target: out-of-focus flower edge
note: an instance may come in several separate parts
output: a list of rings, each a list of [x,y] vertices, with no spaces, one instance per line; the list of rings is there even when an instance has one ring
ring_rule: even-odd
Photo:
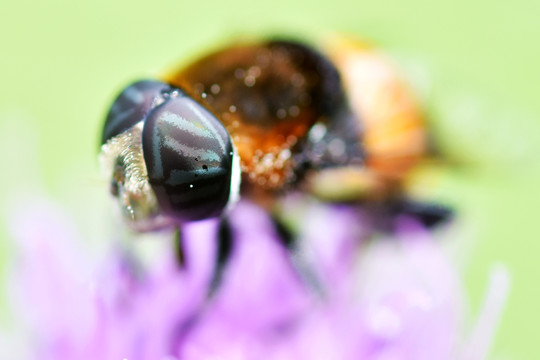
[[[243,201],[230,214],[234,245],[231,261],[216,293],[210,300],[206,294],[212,273],[218,223],[214,220],[195,223],[186,227],[184,234],[188,265],[187,270],[180,270],[174,258],[172,248],[151,264],[143,264],[123,251],[112,251],[107,259],[94,259],[77,246],[79,235],[62,212],[47,204],[32,207],[16,215],[12,228],[15,239],[20,248],[21,261],[10,278],[10,293],[19,328],[18,349],[24,358],[46,360],[98,359],[159,360],[186,359],[367,359],[387,360],[410,359],[480,359],[485,356],[492,329],[484,329],[479,325],[473,335],[475,342],[467,342],[462,316],[463,295],[455,268],[430,234],[412,219],[399,218],[398,231],[392,238],[367,241],[367,223],[358,209],[312,203],[304,207],[299,232],[300,249],[292,258],[277,240],[277,233],[268,215],[254,204]],[[299,263],[304,264],[321,288],[316,292]],[[496,317],[504,301],[500,302],[483,317]],[[504,290],[497,299],[504,298]]]

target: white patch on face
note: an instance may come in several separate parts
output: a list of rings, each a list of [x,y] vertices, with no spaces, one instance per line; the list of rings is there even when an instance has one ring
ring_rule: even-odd
[[[107,141],[101,148],[99,159],[104,176],[110,181],[114,180],[118,164],[122,164],[123,181],[117,183],[118,189],[117,199],[121,208],[121,212],[130,227],[137,231],[144,232],[168,226],[170,221],[161,215],[155,195],[148,181],[147,171],[142,150],[142,133],[143,121]]]
[[[141,141],[143,122],[141,121],[131,128],[110,139],[102,146],[99,158],[103,173],[107,177],[111,177],[114,173],[119,158],[124,165],[124,169],[125,177],[124,186],[129,192],[136,193],[146,192],[149,187],[146,167],[144,161],[142,150],[142,139]]]

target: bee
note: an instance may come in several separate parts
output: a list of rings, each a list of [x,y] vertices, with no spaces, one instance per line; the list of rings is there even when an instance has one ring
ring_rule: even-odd
[[[180,223],[218,216],[242,194],[264,203],[279,193],[298,186],[306,173],[314,169],[353,164],[361,166],[364,160],[359,124],[348,105],[337,68],[324,56],[309,46],[289,41],[270,41],[262,43],[232,46],[216,52],[170,75],[165,81],[147,80],[135,82],[124,89],[111,106],[103,129],[101,155],[106,172],[111,178],[111,192],[118,198],[130,225],[140,231],[151,230],[173,222]]]
[[[269,207],[283,194],[291,190],[302,190],[331,201],[400,203],[405,175],[427,154],[425,126],[413,97],[389,66],[378,58],[375,52],[362,44],[341,40],[323,50],[295,41],[272,40],[234,45],[220,49],[158,80],[141,80],[127,86],[112,104],[103,127],[100,157],[105,173],[111,180],[110,191],[118,200],[126,221],[137,231],[146,231],[221,216],[242,196]],[[420,211],[436,218],[440,215],[428,208]]]

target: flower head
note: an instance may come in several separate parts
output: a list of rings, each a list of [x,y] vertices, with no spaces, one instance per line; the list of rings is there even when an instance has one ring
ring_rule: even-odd
[[[145,264],[125,251],[112,250],[107,259],[94,258],[76,245],[77,236],[60,211],[52,211],[49,206],[41,206],[24,212],[13,226],[23,260],[13,278],[12,288],[17,295],[17,308],[29,330],[28,359],[126,359],[130,360],[217,359],[455,359],[460,337],[462,295],[456,271],[429,233],[409,217],[398,219],[398,233],[375,241],[367,240],[367,223],[357,208],[309,203],[304,209],[298,232],[299,248],[293,254],[279,242],[279,235],[270,216],[256,205],[243,201],[229,215],[233,242],[232,255],[218,288],[212,296],[207,295],[214,265],[219,220],[208,220],[187,225],[183,233],[188,267],[183,269],[177,265],[172,246],[153,262]]]

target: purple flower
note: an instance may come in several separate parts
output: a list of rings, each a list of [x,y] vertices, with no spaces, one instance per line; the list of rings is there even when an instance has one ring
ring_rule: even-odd
[[[212,298],[207,295],[214,264],[218,223],[214,220],[193,223],[185,228],[184,236],[188,267],[183,271],[176,263],[172,246],[153,262],[146,263],[124,251],[112,250],[107,259],[87,252],[77,241],[79,237],[62,212],[48,205],[35,206],[19,214],[13,224],[14,236],[21,251],[21,260],[11,278],[11,291],[25,342],[22,348],[26,358],[45,360],[101,359],[105,360],[240,359],[365,359],[373,360],[424,359],[458,359],[464,346],[462,319],[462,293],[456,270],[429,233],[410,218],[398,219],[398,233],[390,238],[372,240],[361,212],[352,208],[309,203],[304,199],[292,199],[289,205],[303,209],[298,230],[300,247],[293,257],[277,240],[278,235],[267,213],[249,202],[240,202],[230,215],[234,245],[231,259],[224,272],[221,284]]]

